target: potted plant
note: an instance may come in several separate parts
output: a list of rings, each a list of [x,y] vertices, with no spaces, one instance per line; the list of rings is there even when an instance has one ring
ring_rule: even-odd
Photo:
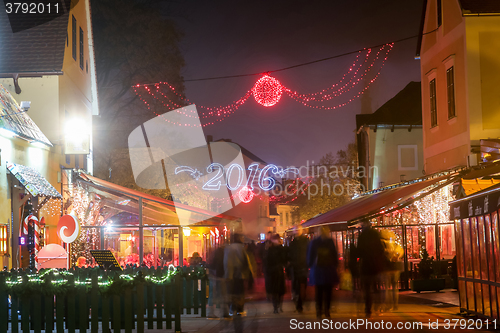
[[[419,293],[422,291],[434,291],[438,292],[445,288],[445,278],[438,278],[433,274],[434,270],[434,258],[429,256],[428,252],[424,249],[420,263],[418,265],[418,279],[411,280],[411,289]]]

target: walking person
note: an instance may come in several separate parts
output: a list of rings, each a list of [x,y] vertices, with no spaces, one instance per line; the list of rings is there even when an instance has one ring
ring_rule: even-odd
[[[332,239],[329,235],[330,230],[326,226],[320,228],[320,236],[310,242],[307,253],[307,263],[311,270],[311,279],[313,284],[315,285],[316,309],[317,318],[321,318],[324,313],[326,318],[330,318],[330,309],[333,287],[339,283],[339,279],[337,271],[338,261],[338,254],[334,243]]]
[[[273,305],[273,309],[275,314],[282,312],[282,303],[285,292],[285,275],[284,271],[286,263],[286,254],[285,249],[281,244],[279,235],[276,234],[271,237],[271,242],[266,253],[266,265],[265,269],[266,273],[266,292],[270,297]]]
[[[374,301],[374,295],[377,290],[377,285],[380,280],[381,274],[385,271],[386,261],[385,252],[379,232],[371,227],[371,223],[367,220],[363,222],[363,229],[358,239],[358,254],[361,261],[361,281],[364,294],[365,306],[365,313],[367,317],[370,317],[372,312],[372,305]],[[377,296],[376,302],[380,306],[380,301]]]
[[[207,318],[216,318],[215,309],[219,306],[221,310],[220,318],[229,317],[228,310],[226,292],[226,288],[224,276],[224,246],[219,246],[214,252],[209,263],[209,276],[210,286],[208,304]]]
[[[303,313],[303,304],[305,301],[308,275],[307,256],[307,251],[309,243],[309,239],[303,234],[303,228],[299,224],[296,235],[289,246],[288,255],[288,260],[291,267],[293,297],[297,313]]]

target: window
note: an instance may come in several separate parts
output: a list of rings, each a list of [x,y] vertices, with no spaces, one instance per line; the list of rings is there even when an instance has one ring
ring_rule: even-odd
[[[0,254],[3,255],[8,254],[8,229],[6,225],[2,225],[1,227],[0,225]]]
[[[436,79],[432,79],[430,82],[429,86],[430,90],[430,107],[431,123],[431,127],[433,127],[437,126],[437,113],[436,92]]]
[[[280,226],[283,226],[283,213],[278,214],[280,215]]]
[[[80,63],[80,67],[83,71],[84,67],[84,44],[83,40],[84,34],[82,29],[80,26],[80,44],[79,42],[80,48],[80,60],[79,58]]]
[[[76,19],[72,14],[72,56],[75,61],[76,61],[77,57],[77,37],[76,26],[77,24]]]
[[[286,225],[289,225],[289,214],[287,211],[286,216]]]
[[[446,71],[447,81],[447,90],[448,112],[448,119],[450,119],[456,116],[455,110],[455,106],[454,85],[454,67],[452,66]]]
[[[437,25],[439,28],[442,24],[442,0],[437,0]]]
[[[398,170],[418,170],[418,149],[417,145],[398,145]]]

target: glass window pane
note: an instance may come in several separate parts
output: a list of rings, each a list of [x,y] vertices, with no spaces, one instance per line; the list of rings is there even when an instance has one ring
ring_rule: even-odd
[[[478,283],[474,283],[475,291],[476,307],[476,311],[480,313],[484,313],[483,306],[482,284]]]
[[[467,218],[462,220],[463,232],[464,248],[464,252],[465,276],[468,278],[473,278],[472,256],[471,245],[470,221],[468,218]]]
[[[440,256],[441,260],[446,259],[453,259],[456,253],[455,244],[455,234],[454,227],[451,223],[446,225],[439,225],[439,232],[440,236],[439,240],[440,244]]]
[[[486,247],[485,239],[484,220],[483,216],[481,216],[477,218],[478,226],[478,230],[479,249],[480,267],[480,275],[479,275],[482,280],[488,280],[488,271],[487,258],[488,250]]]
[[[500,263],[500,252],[499,250],[500,246],[499,242],[498,225],[498,215],[495,211],[492,215],[492,225],[491,223],[492,231],[492,243],[494,247],[494,251],[495,263]],[[500,267],[496,267],[495,271],[496,273],[496,281],[500,283]]]
[[[495,265],[493,253],[493,243],[491,231],[491,224],[490,215],[488,214],[489,215],[485,215],[485,237],[486,241],[485,243],[487,247],[488,255],[488,280],[494,282],[495,280]]]
[[[466,309],[467,309],[467,301],[466,286],[466,282],[464,281],[459,281],[459,293],[460,307]]]
[[[104,248],[111,251],[121,266],[132,265],[142,265],[139,261],[139,228],[124,228],[115,227],[111,228],[104,228]]]
[[[474,286],[472,282],[467,282],[467,296],[468,304],[467,309],[470,311],[476,311],[475,304],[475,299]]]
[[[486,284],[482,284],[483,294],[483,299],[484,315],[490,317],[491,317],[491,313],[490,294],[490,286]]]
[[[497,318],[498,318],[498,306],[496,296],[496,288],[495,286],[491,286],[490,288],[490,292],[491,312],[492,310],[491,316]]]
[[[474,278],[479,279],[480,279],[480,263],[479,248],[479,244],[477,226],[477,219],[478,218],[474,217],[470,219],[471,223],[471,235],[472,257],[472,263],[473,269],[474,275],[473,273]]]
[[[456,257],[458,277],[464,277],[464,265],[463,252],[462,231],[462,225],[461,220],[456,220],[455,222],[456,238],[456,253],[457,259]]]

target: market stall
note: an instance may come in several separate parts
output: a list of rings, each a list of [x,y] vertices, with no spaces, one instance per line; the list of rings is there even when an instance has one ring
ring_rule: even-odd
[[[231,231],[238,227],[238,219],[230,216],[216,213],[185,205],[117,185],[80,172],[66,170],[67,186],[65,202],[66,212],[75,215],[82,231],[71,245],[71,264],[76,264],[79,258],[85,258],[86,265],[94,265],[95,263],[89,251],[95,249],[104,249],[112,251],[121,265],[146,265],[155,267],[165,265],[184,265],[207,260],[212,249],[225,242],[229,238]]]

